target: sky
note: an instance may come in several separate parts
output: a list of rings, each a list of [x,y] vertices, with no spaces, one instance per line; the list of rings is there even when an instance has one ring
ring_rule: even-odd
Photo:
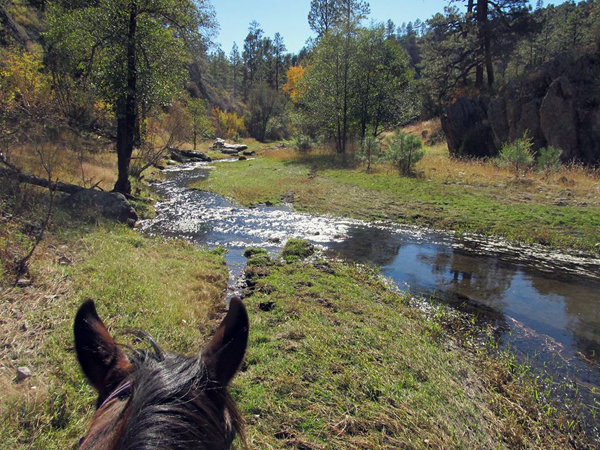
[[[220,27],[219,35],[214,39],[228,56],[235,40],[241,53],[244,39],[248,32],[249,23],[255,19],[260,24],[266,35],[272,38],[276,32],[280,33],[284,39],[288,52],[296,53],[303,47],[307,39],[313,35],[308,25],[307,17],[310,9],[310,0],[212,0]],[[397,25],[418,19],[425,20],[431,18],[436,12],[442,12],[444,7],[448,4],[447,0],[370,0],[371,12],[369,19],[385,22],[390,19]]]

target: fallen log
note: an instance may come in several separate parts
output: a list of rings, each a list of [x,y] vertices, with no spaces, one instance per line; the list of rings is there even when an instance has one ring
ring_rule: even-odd
[[[80,186],[66,183],[51,181],[47,179],[19,171],[6,169],[0,167],[0,176],[11,178],[23,183],[26,183],[48,188],[54,191],[58,191],[73,194],[86,189]]]

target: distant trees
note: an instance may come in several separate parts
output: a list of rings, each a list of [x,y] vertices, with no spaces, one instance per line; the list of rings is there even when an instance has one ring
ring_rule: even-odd
[[[309,26],[317,35],[318,39],[322,38],[338,21],[340,15],[339,0],[311,0],[311,5],[308,17]]]
[[[280,92],[271,88],[266,82],[262,81],[254,86],[249,96],[246,125],[250,134],[260,141],[264,141],[266,137],[268,124],[271,119],[281,114],[285,106],[285,99]]]
[[[454,7],[446,8],[445,14],[438,14],[428,21],[428,32],[423,36],[421,72],[424,87],[427,91],[435,93],[435,102],[442,103],[449,100],[454,92],[471,88],[476,92],[493,91],[497,69],[504,70],[503,63],[509,56],[519,39],[530,30],[529,23],[530,18],[527,0],[505,0],[494,2],[487,0],[467,0],[465,14]]]
[[[117,126],[116,146],[118,157],[118,179],[113,190],[130,194],[129,169],[133,149],[140,134],[141,118],[150,107],[168,103],[181,88],[187,76],[187,66],[190,61],[190,48],[201,46],[203,38],[199,31],[209,29],[214,25],[212,9],[206,1],[184,0],[100,0],[96,2],[57,1],[50,4],[48,41],[55,55],[67,64],[65,69],[91,81],[101,98],[114,107]]]
[[[577,2],[565,2],[557,6],[539,7],[531,14],[530,33],[526,38],[520,40],[510,58],[507,68],[509,76],[517,76],[554,58],[561,53],[578,54],[593,51],[600,42],[600,9],[597,2],[592,0]]]
[[[386,127],[395,126],[406,120],[413,118],[417,112],[413,104],[415,95],[410,86],[412,76],[408,67],[406,54],[397,41],[386,39],[385,27],[381,25],[365,28],[358,26],[364,10],[361,5],[358,10],[350,15],[346,12],[346,23],[342,22],[322,37],[312,54],[307,68],[288,72],[291,76],[302,75],[300,80],[291,79],[285,88],[294,100],[302,117],[301,125],[309,134],[317,131],[327,140],[334,141],[338,153],[345,153],[349,139],[355,132],[362,140],[369,133],[375,136]]]

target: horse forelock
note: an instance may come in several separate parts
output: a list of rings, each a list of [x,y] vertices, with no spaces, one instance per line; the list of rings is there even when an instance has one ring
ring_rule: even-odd
[[[94,417],[88,434],[81,448],[87,450],[105,449],[117,450],[134,449],[138,450],[163,449],[167,450],[202,449],[228,450],[237,432],[243,437],[243,421],[228,391],[210,380],[202,358],[193,358],[156,351],[133,353],[130,357],[134,369],[126,381],[131,384],[131,392],[127,398],[110,400],[106,405],[102,405]]]

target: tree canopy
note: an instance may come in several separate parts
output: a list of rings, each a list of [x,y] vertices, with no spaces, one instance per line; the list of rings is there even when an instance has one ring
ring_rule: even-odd
[[[51,2],[49,6],[49,29],[47,37],[52,53],[76,76],[88,80],[99,95],[114,108],[117,126],[118,179],[114,189],[125,194],[130,193],[129,166],[136,138],[139,134],[140,118],[149,108],[166,103],[183,87],[192,53],[206,44],[207,31],[214,27],[214,12],[206,0],[100,0],[95,2],[65,1]]]

